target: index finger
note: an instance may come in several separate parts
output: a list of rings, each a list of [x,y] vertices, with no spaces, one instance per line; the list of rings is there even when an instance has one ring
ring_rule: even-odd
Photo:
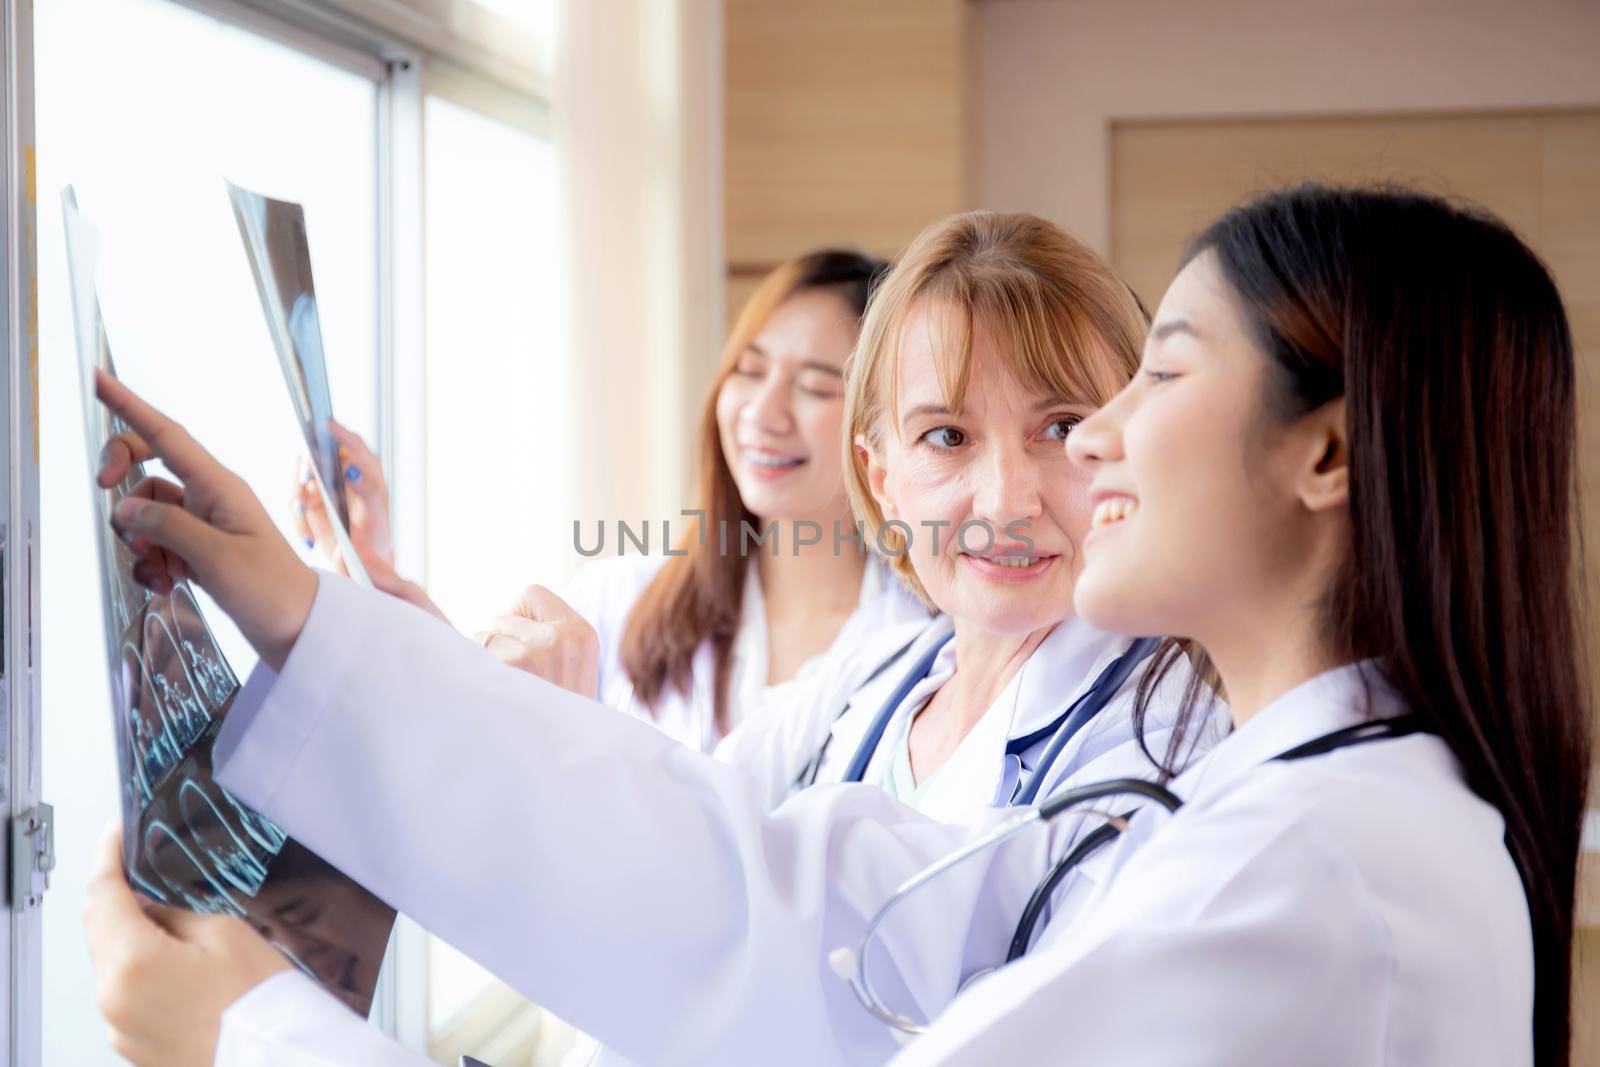
[[[179,424],[150,405],[115,378],[100,369],[95,369],[95,391],[98,399],[127,422],[149,447],[152,454],[162,460],[173,474],[186,481],[221,469],[216,460]]]
[[[578,617],[577,613],[564,600],[548,589],[537,584],[528,586],[522,590],[513,608],[513,613],[531,619],[543,622]]]

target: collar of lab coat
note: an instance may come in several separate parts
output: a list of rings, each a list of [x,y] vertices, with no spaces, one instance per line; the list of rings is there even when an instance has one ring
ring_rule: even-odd
[[[752,696],[765,687],[768,671],[769,639],[762,585],[756,560],[752,558],[747,566],[741,604],[740,626],[730,650],[735,664]],[[907,610],[903,603],[913,599],[899,584],[887,567],[876,557],[870,557],[864,566],[858,594],[857,613],[867,608],[881,606],[886,621],[899,621],[916,617],[916,609]]]
[[[1270,702],[1244,725],[1224,735],[1167,785],[1184,803],[1183,811],[1198,811],[1224,797],[1253,772],[1286,751],[1337,730],[1375,718],[1393,717],[1407,710],[1382,677],[1375,661],[1368,660],[1327,671],[1310,679]],[[1102,888],[1110,883],[1113,876],[1171,817],[1157,804],[1143,804],[1115,849],[1103,849],[1090,855],[1081,865],[1082,876]],[[1212,707],[1212,718],[1197,729],[1226,731],[1227,708],[1220,701]]]
[[[1406,711],[1402,701],[1382,677],[1376,661],[1367,660],[1326,671],[1304,682],[1271,701],[1174,781],[1171,788],[1190,805],[1227,792],[1242,776],[1291,749],[1335,731],[1373,719],[1394,717]]]
[[[730,689],[732,721],[737,724],[749,710],[759,706],[768,687],[769,635],[759,570],[753,557],[747,568],[741,604],[740,626],[730,649],[731,663]],[[862,574],[856,610],[835,639],[832,648],[868,641],[887,630],[903,630],[904,624],[927,624],[932,618],[923,604],[901,584],[883,561],[875,556],[868,558]],[[696,669],[697,685],[713,676],[709,641],[698,650],[705,663]],[[895,636],[893,648],[904,642],[904,636]],[[708,743],[715,743],[714,730],[705,736]],[[879,704],[894,687],[892,681]]]
[[[975,803],[1002,803],[1009,798],[1018,770],[1003,752],[1008,741],[1031,733],[1051,722],[1087,689],[1107,664],[1128,647],[1129,639],[1100,631],[1075,618],[1063,621],[1045,638],[931,780],[917,807],[937,820],[969,817]],[[851,697],[847,711],[834,720],[829,749],[841,774],[885,703],[926,648],[951,632],[954,624],[948,616],[940,616],[897,663]],[[880,781],[895,747],[903,743],[907,720],[956,670],[956,650],[953,638],[942,647],[927,678],[913,688],[894,712],[865,774],[868,782]]]
[[[759,568],[753,558],[747,564],[740,611],[740,624],[730,648],[730,696],[734,702],[732,721],[736,723],[745,711],[754,706],[767,683],[768,672],[769,638]]]
[[[929,621],[908,647],[874,678],[853,691],[839,704],[828,731],[828,762],[838,767],[835,777],[842,777],[843,770],[855,753],[876,715],[911,668],[930,647],[952,632],[954,624],[948,615],[940,614]],[[900,643],[885,641],[886,655],[901,647]]]

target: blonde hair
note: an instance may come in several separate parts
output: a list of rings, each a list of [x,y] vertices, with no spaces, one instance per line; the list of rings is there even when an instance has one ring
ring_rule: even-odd
[[[865,461],[855,445],[858,436],[879,448],[885,423],[898,425],[898,374],[903,327],[915,307],[936,309],[942,337],[937,359],[941,390],[948,408],[960,411],[971,376],[973,331],[979,326],[992,337],[1005,368],[1022,386],[1097,406],[1107,403],[1137,371],[1149,317],[1131,290],[1097,254],[1046,220],[1024,213],[974,212],[950,216],[928,227],[912,243],[876,292],[865,316],[849,373],[844,421],[845,479],[850,501],[863,526],[865,543],[883,551],[896,575],[925,602],[928,596],[911,568],[903,536],[886,522],[869,486]]]

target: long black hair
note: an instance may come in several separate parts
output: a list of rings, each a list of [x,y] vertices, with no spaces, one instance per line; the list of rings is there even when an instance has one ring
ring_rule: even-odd
[[[1572,339],[1560,296],[1546,267],[1505,225],[1483,212],[1406,190],[1306,185],[1265,195],[1227,213],[1190,244],[1183,261],[1212,254],[1272,365],[1268,417],[1293,418],[1343,396],[1349,437],[1349,544],[1342,571],[1322,601],[1323,637],[1329,651],[1348,660],[1375,658],[1387,680],[1459,759],[1470,787],[1498,809],[1528,903],[1535,959],[1534,1063],[1564,1066],[1569,1062],[1571,963],[1577,864],[1590,761],[1590,740],[1574,568],[1581,567],[1581,537],[1577,525],[1575,375]],[[1192,722],[1204,690],[1194,688],[1179,722]],[[1156,678],[1152,672],[1141,685],[1139,724]],[[1200,676],[1211,673],[1202,651],[1190,648]]]

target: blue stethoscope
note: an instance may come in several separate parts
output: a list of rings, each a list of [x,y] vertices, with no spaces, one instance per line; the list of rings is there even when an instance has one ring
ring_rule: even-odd
[[[1051,722],[1026,735],[1008,740],[1005,749],[1006,757],[1020,765],[1022,756],[1047,738],[1052,738],[1030,775],[1020,780],[1008,805],[1017,806],[1035,803],[1051,768],[1074,736],[1112,700],[1133,671],[1157,649],[1159,638],[1138,638],[1115,660],[1105,668],[1090,687]],[[861,782],[892,718],[914,688],[928,677],[939,654],[954,636],[951,632],[943,636],[920,657],[879,710],[848,765],[843,782]]]

